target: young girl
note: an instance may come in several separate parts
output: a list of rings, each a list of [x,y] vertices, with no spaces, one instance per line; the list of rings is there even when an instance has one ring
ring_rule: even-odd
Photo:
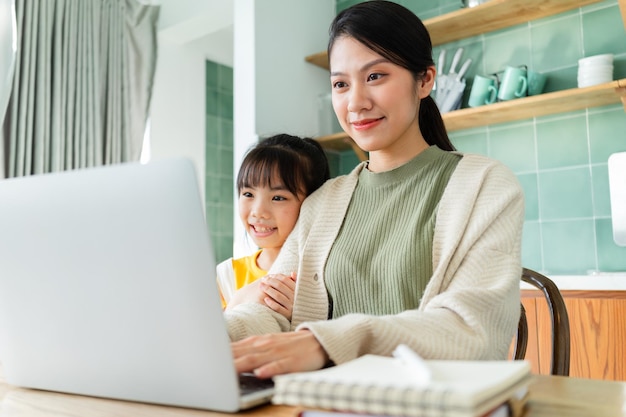
[[[296,223],[304,199],[323,184],[329,177],[329,167],[325,153],[317,141],[309,138],[302,138],[284,134],[279,134],[263,140],[248,151],[239,170],[237,181],[239,215],[246,231],[260,249],[252,255],[237,259],[231,258],[219,264],[217,268],[218,281],[224,308],[230,302],[238,289],[263,277],[259,285],[265,303],[273,310],[290,319],[295,285],[295,276],[280,277],[266,276],[287,237]]]
[[[505,359],[518,323],[520,311],[521,240],[524,212],[523,192],[514,174],[500,162],[478,155],[454,152],[431,94],[436,73],[429,34],[420,19],[405,7],[391,1],[371,0],[351,6],[338,14],[331,25],[329,45],[330,80],[334,110],[343,129],[371,158],[346,175],[331,179],[304,203],[296,226],[269,272],[288,276],[294,270],[298,271],[292,318],[288,321],[251,297],[225,313],[237,369],[264,377],[289,372],[318,369],[333,363],[343,363],[364,354],[390,355],[401,342],[426,359]]]

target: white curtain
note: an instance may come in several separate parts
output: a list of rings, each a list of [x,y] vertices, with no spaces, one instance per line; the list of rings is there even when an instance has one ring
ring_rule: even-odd
[[[15,59],[16,45],[16,30],[15,21],[14,0],[0,0],[0,126],[4,117],[7,103],[10,96]],[[0,179],[4,177],[4,153],[3,130],[0,128]]]
[[[156,60],[159,6],[145,5],[136,0],[15,0],[17,23],[17,51],[11,96],[4,122],[5,176],[10,177],[36,174],[139,160],[150,100]]]

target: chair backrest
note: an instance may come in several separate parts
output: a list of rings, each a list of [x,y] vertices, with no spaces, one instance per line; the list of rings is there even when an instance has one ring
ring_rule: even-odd
[[[562,296],[557,286],[547,277],[535,271],[523,267],[521,279],[525,282],[530,284],[542,291],[546,299],[551,314],[552,338],[551,375],[556,375],[569,376],[570,360],[570,331],[568,313]],[[528,340],[528,326],[524,307],[522,304],[520,318],[513,359],[524,359]]]

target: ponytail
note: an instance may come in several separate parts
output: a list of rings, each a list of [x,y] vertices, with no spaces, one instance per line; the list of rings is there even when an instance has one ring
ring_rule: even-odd
[[[441,149],[447,151],[452,151],[456,150],[455,148],[449,139],[442,117],[434,100],[430,95],[421,100],[419,114],[419,124],[421,132],[426,141],[430,145],[435,145]]]

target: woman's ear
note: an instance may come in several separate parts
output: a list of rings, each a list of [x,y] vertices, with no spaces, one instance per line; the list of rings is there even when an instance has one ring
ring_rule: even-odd
[[[418,81],[418,95],[421,100],[430,94],[434,85],[436,74],[436,68],[433,66],[429,66],[421,77]]]

